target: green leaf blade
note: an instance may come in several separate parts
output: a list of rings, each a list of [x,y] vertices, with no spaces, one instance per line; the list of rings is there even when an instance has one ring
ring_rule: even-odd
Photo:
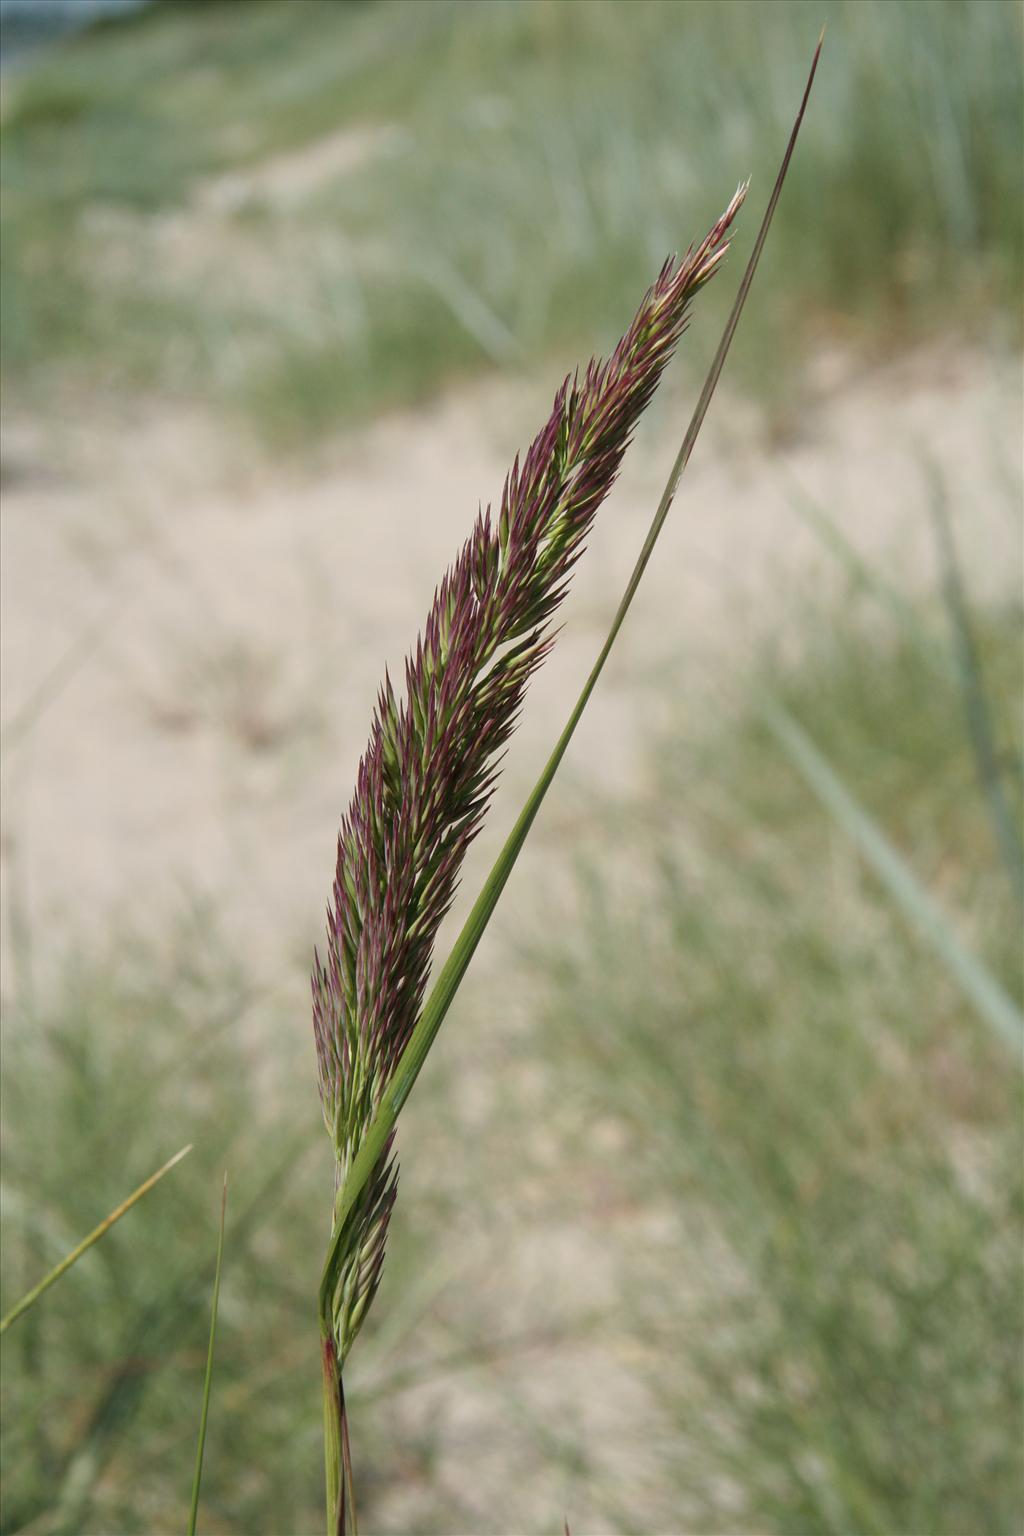
[[[881,829],[863,809],[803,729],[780,705],[769,701],[762,712],[768,728],[817,797],[857,847],[904,914],[945,965],[969,1003],[1003,1043],[1009,1046],[1021,1067],[1024,1044],[1024,1017],[989,969],[961,943],[950,922]]]

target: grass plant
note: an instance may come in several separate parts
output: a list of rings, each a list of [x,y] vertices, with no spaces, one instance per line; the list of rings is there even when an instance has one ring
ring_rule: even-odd
[[[526,683],[551,646],[550,624],[595,513],[613,483],[631,435],[686,324],[689,303],[718,267],[745,190],[742,186],[708,235],[680,261],[667,260],[611,358],[562,383],[548,423],[506,480],[495,529],[489,507],[436,595],[423,637],[406,663],[406,698],[399,706],[386,676],[351,806],[339,834],[333,910],[328,917],[328,964],[315,961],[313,1011],[322,1103],[337,1162],[331,1236],[319,1292],[324,1388],[327,1531],[341,1536],[356,1521],[342,1366],[378,1285],[397,1177],[391,1156],[396,1122],[603,670],[672,504],[729,351],[791,161],[821,54],[822,31],[768,205],[718,347],[639,556],[601,650],[557,744],[490,873],[425,1005],[423,1000],[434,937],[451,901],[463,857],[482,820],[496,776],[495,756],[514,728]]]
[[[328,1530],[342,1533],[355,1519],[341,1369],[379,1283],[397,1176],[393,1163],[394,1123],[447,1008],[422,1006],[434,939],[451,902],[465,852],[479,829],[496,779],[496,757],[514,728],[527,683],[552,645],[551,624],[596,512],[612,485],[632,433],[686,324],[691,300],[718,268],[727,248],[727,234],[744,195],[741,188],[710,233],[680,261],[666,263],[611,358],[562,383],[546,426],[507,478],[497,517],[482,513],[458,560],[440,585],[421,640],[406,665],[406,698],[399,703],[386,677],[353,800],[340,834],[326,961],[315,964],[313,994],[321,1099],[337,1162],[331,1240],[320,1291],[324,1370]],[[434,992],[451,999],[519,848],[512,846],[481,896],[473,937],[461,939],[452,955],[454,982],[445,989],[446,967]],[[545,782],[520,817],[518,844],[525,837]],[[566,743],[600,669],[600,662],[563,739]],[[675,484],[670,484],[660,516],[666,514]],[[546,779],[553,777],[563,743]]]
[[[526,959],[545,1003],[534,1045],[569,1087],[569,1117],[611,1119],[617,1158],[600,1176],[662,1219],[662,1241],[620,1257],[628,1347],[640,1349],[649,1397],[644,1454],[666,1450],[642,1516],[626,1507],[564,1425],[536,1422],[537,1440],[598,1489],[617,1528],[679,1522],[704,1530],[1012,1532],[1022,1523],[1021,1143],[1005,1046],[1020,1047],[1020,936],[992,892],[991,828],[1018,884],[1019,788],[1020,614],[973,616],[941,521],[956,653],[942,660],[897,592],[895,630],[840,630],[770,678],[780,701],[767,727],[762,701],[660,754],[655,834],[632,828],[655,885],[629,894],[600,872],[581,875],[576,935]],[[73,43],[15,87],[5,108],[5,362],[26,398],[59,368],[107,368],[107,381],[192,390],[211,356],[220,371],[201,386],[294,438],[431,388],[442,376],[537,357],[607,320],[662,237],[662,210],[700,200],[671,144],[689,143],[704,175],[769,134],[790,77],[757,7],[678,6],[687,28],[665,29],[663,6],[464,8],[439,4],[373,8],[253,6],[241,53],[231,7],[170,6]],[[307,1293],[293,1268],[323,1201],[294,1112],[303,1092],[273,1027],[243,1039],[238,1023],[262,1012],[217,944],[192,933],[184,944],[69,973],[56,1002],[18,996],[5,1079],[4,1294],[17,1295],[87,1226],[69,1166],[89,1166],[89,1209],[104,1208],[153,1162],[169,1113],[200,1148],[174,1197],[176,1224],[143,1201],[132,1223],[94,1245],[43,1308],[28,1313],[4,1350],[5,1491],[0,1533],[195,1526],[219,1305],[218,1450],[203,1474],[203,1503],[223,1530],[312,1529],[318,1517]],[[394,1126],[631,602],[715,383],[722,348],[599,663],[431,995],[425,991],[434,940],[581,543],[683,325],[687,300],[717,265],[733,207],[705,243],[661,276],[610,362],[566,383],[546,426],[439,590],[401,700],[386,680],[340,846],[327,944],[312,987],[321,1101],[336,1160],[332,1232],[320,1290],[329,1531],[356,1525],[341,1368],[380,1285],[395,1189]],[[1015,313],[1021,230],[1006,183],[1020,157],[1008,40],[1020,37],[1012,7],[919,7],[839,6],[844,137],[819,129],[806,174],[857,191],[832,223],[834,261],[810,260],[802,232],[782,244],[810,322],[841,298],[912,326],[971,267],[979,298]],[[254,285],[243,300],[175,284],[157,263],[106,279],[103,257],[123,235],[132,253],[153,251],[177,213],[243,185],[200,263],[219,263],[230,240],[251,256],[275,218],[255,172],[271,152],[299,150],[339,130],[353,134],[355,166],[298,199],[304,260],[343,209],[352,248],[316,275],[332,331]],[[225,1208],[213,1267],[193,1222],[216,1166],[243,1169],[227,1243],[238,1258],[220,1296]],[[406,1339],[435,1292],[404,1283],[399,1237],[390,1339]],[[367,1404],[433,1369],[430,1359],[356,1381],[349,1400]],[[182,1402],[207,1362],[191,1509]],[[946,967],[901,928],[857,850],[926,928]],[[910,87],[868,67],[888,46],[925,63]],[[408,156],[413,136],[452,170],[438,199]],[[908,122],[933,159],[910,169],[890,149]],[[730,49],[729,101],[708,99],[715,47]],[[372,1441],[359,1496],[373,1510],[384,1466]],[[517,183],[509,165],[542,163],[551,196]],[[450,155],[470,125],[480,135],[480,165]],[[767,107],[746,88],[774,57]],[[458,1340],[433,1366],[488,1353]],[[656,60],[646,97],[622,85]],[[241,87],[226,100],[217,75],[230,61]],[[402,226],[381,237],[381,208],[399,206]],[[806,11],[776,7],[783,39]],[[794,763],[834,816],[811,808]],[[864,566],[865,591],[896,590]],[[452,1504],[428,1517],[453,1529]],[[412,271],[404,247],[429,253]]]

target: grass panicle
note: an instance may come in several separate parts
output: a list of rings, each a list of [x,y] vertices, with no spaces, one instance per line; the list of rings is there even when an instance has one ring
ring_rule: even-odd
[[[400,702],[386,677],[349,810],[342,823],[326,947],[313,972],[313,1016],[324,1118],[335,1149],[339,1191],[409,1040],[421,1009],[436,932],[451,903],[466,850],[478,831],[496,780],[498,755],[515,727],[526,685],[552,645],[551,625],[597,510],[615,481],[624,452],[686,325],[690,301],[719,267],[728,245],[727,234],[745,194],[741,187],[705,239],[678,262],[667,262],[609,360],[563,381],[547,423],[507,477],[496,518],[488,507],[438,589],[421,638],[406,664],[405,696]],[[329,1315],[338,1365],[342,1366],[379,1283],[396,1184],[392,1137],[388,1138],[333,1268]]]

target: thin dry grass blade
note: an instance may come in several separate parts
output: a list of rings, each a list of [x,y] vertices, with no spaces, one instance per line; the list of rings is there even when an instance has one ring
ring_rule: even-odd
[[[195,1536],[210,1399],[223,1254],[228,1180],[225,1171],[223,1184],[211,1312],[211,1318],[197,1449],[188,1532],[188,1536]]]
[[[190,1143],[184,1147],[145,1181],[121,1204],[117,1207],[80,1243],[11,1309],[0,1322],[0,1335],[26,1311],[54,1284],[140,1200],[193,1149]]]

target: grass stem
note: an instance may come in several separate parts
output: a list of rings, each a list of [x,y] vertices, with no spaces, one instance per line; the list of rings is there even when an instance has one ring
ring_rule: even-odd
[[[344,1536],[344,1513],[342,1473],[343,1444],[342,1425],[342,1391],[335,1346],[329,1323],[321,1315],[325,1469],[326,1536]]]

